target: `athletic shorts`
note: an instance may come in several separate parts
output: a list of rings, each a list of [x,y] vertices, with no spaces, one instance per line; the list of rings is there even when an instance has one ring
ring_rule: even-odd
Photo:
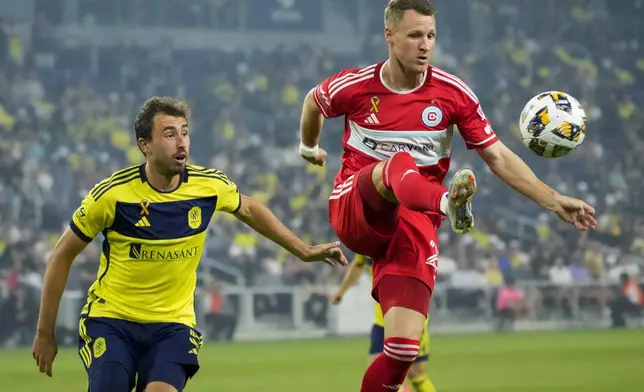
[[[100,372],[103,364],[113,362],[121,364],[128,372],[130,389],[134,388],[136,379],[136,391],[143,391],[150,382],[157,381],[169,383],[181,392],[186,382],[196,374],[199,368],[198,353],[203,343],[202,335],[196,330],[180,323],[139,323],[119,319],[96,317],[81,317],[79,327],[79,353],[90,380],[95,372]],[[168,369],[176,369],[182,374],[168,374]],[[182,366],[165,366],[165,364],[177,364]]]
[[[373,324],[370,337],[371,339],[369,351],[369,355],[376,355],[382,353],[384,349],[384,326]],[[421,337],[419,353],[415,361],[418,362],[428,361],[430,354],[430,337],[426,323]]]
[[[433,292],[438,269],[438,256],[439,252],[437,232],[444,217],[436,213],[423,213],[410,210],[400,205],[388,202],[379,195],[371,179],[374,163],[363,168],[345,181],[335,187],[329,199],[329,215],[331,224],[341,242],[353,252],[371,257],[373,261],[373,296],[377,300],[377,285],[385,275],[396,275],[416,278],[421,281]]]

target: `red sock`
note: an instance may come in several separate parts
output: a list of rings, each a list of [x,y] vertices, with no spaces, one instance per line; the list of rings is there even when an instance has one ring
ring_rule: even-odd
[[[421,175],[415,162],[409,153],[405,152],[398,152],[391,157],[385,164],[383,171],[383,181],[386,188],[392,190],[400,204],[411,210],[424,212],[426,211],[441,212],[440,207],[441,199],[447,191],[442,185],[431,182]]]
[[[360,392],[393,392],[398,390],[402,385],[406,377],[407,373],[417,356],[419,351],[419,340],[393,337],[384,340],[384,350],[372,363],[367,370],[364,375]]]

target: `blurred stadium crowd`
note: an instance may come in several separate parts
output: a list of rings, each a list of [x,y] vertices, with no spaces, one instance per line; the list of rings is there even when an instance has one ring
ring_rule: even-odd
[[[191,103],[192,162],[224,170],[244,193],[267,203],[288,226],[311,242],[334,239],[327,220],[327,199],[340,157],[342,122],[327,121],[322,145],[332,154],[328,168],[307,167],[297,154],[299,115],[304,95],[322,79],[343,68],[372,64],[386,57],[386,49],[380,33],[381,13],[374,15],[374,34],[365,40],[362,52],[348,57],[306,47],[259,51],[174,50],[170,47],[143,48],[127,46],[98,49],[68,49],[55,42],[47,32],[52,23],[45,12],[38,15],[30,43],[19,40],[10,21],[3,21],[0,35],[0,274],[6,293],[15,300],[4,302],[2,314],[16,314],[16,325],[34,323],[36,297],[23,295],[24,287],[40,285],[48,254],[78,204],[92,186],[119,168],[140,163],[142,157],[133,141],[132,119],[142,102],[151,95],[173,95]],[[571,2],[557,6],[557,12],[536,2],[470,2],[467,7],[494,39],[463,45],[467,37],[440,9],[446,2],[439,2],[439,44],[433,62],[471,84],[500,137],[527,161],[542,179],[563,193],[582,197],[597,207],[599,226],[595,232],[581,236],[498,182],[482,165],[475,153],[466,151],[455,137],[452,170],[471,165],[478,175],[481,194],[475,201],[476,233],[458,238],[444,228],[441,234],[441,280],[457,286],[501,286],[507,273],[520,280],[543,280],[563,286],[600,280],[617,281],[623,271],[635,276],[644,264],[644,219],[642,178],[644,169],[644,38],[639,27],[644,11],[641,0],[614,2]],[[302,264],[223,213],[212,220],[206,258],[241,270],[248,285],[335,283],[342,271]],[[538,92],[557,89],[569,92],[582,102],[589,116],[588,137],[580,149],[567,157],[551,161],[534,156],[521,144],[516,123],[523,104]],[[94,275],[100,249],[95,242],[80,258],[69,282],[71,289],[87,289]]]

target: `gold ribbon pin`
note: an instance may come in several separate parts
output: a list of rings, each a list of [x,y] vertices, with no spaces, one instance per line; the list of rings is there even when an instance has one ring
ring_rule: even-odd
[[[379,101],[379,97],[375,96],[374,96],[370,98],[371,106],[370,112],[377,113],[379,113],[379,109],[378,106],[380,99]]]
[[[142,200],[140,203],[142,209],[140,213],[142,216],[146,216],[150,215],[148,208],[150,204],[149,201],[145,200]]]

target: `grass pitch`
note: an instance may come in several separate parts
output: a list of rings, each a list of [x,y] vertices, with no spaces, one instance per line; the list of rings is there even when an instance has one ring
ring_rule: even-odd
[[[432,357],[429,364],[429,372],[439,392],[467,392],[478,391],[511,392],[644,392],[644,330],[623,331],[602,331],[531,333],[520,333],[497,335],[439,335],[432,338]],[[365,365],[365,356],[368,344],[367,339],[338,339],[332,340],[221,344],[207,343],[200,354],[201,370],[186,388],[186,392],[236,391],[269,392],[297,391],[318,392],[341,391],[358,392]],[[85,374],[80,359],[74,350],[61,350],[54,366],[54,377],[50,379],[38,372],[28,349],[0,351],[0,380],[2,391],[31,392],[71,392],[87,390]]]

